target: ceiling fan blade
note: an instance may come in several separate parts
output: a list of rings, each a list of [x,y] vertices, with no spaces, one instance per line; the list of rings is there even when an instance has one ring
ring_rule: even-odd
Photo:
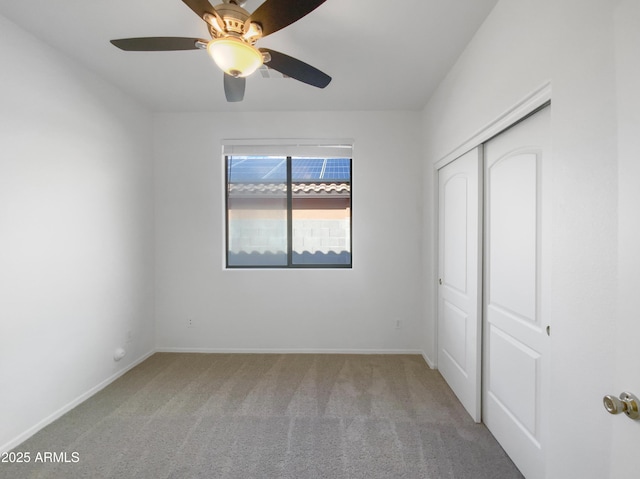
[[[251,22],[259,23],[262,28],[263,37],[271,34],[295,22],[314,10],[327,0],[267,0],[253,12],[245,23],[246,26]]]
[[[313,86],[320,88],[325,88],[331,82],[332,78],[323,72],[312,66],[297,59],[276,51],[264,48],[258,49],[264,53],[269,53],[271,60],[265,63],[268,67],[278,71],[290,77]]]
[[[228,102],[239,102],[243,100],[245,91],[246,82],[246,78],[242,77],[234,77],[225,73],[224,76],[224,89],[226,98]]]
[[[215,14],[215,10],[213,6],[209,2],[208,0],[182,0],[185,4],[195,12],[199,17],[203,18],[205,13]]]
[[[207,41],[196,38],[170,37],[146,37],[142,38],[131,38],[111,40],[112,45],[126,51],[166,51],[189,50],[199,49],[196,43],[201,42],[207,43]]]

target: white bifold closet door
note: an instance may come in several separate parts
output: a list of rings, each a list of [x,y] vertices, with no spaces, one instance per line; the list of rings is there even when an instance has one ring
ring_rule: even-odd
[[[545,426],[547,381],[549,376],[549,331],[545,317],[546,304],[543,288],[548,287],[547,277],[549,269],[541,253],[549,250],[546,223],[549,217],[543,198],[547,180],[543,172],[550,153],[550,108],[547,107],[487,142],[484,147],[485,167],[483,358],[483,421],[527,479],[541,479],[545,474],[546,431]]]
[[[477,147],[438,171],[439,191],[439,221],[438,354],[438,369],[466,409],[476,422],[480,422],[481,367],[481,208],[482,147]]]

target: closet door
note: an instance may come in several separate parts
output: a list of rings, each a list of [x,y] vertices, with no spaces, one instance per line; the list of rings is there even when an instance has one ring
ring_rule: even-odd
[[[483,421],[527,479],[544,478],[544,460],[546,441],[544,426],[546,385],[548,378],[548,360],[549,338],[542,306],[542,252],[547,250],[543,220],[542,186],[544,165],[549,159],[549,140],[550,108],[546,108],[485,143],[485,271],[483,347]]]
[[[481,228],[481,184],[482,168],[481,147],[477,147],[439,170],[439,262],[438,315],[438,369],[466,409],[476,422],[480,422],[481,375]]]

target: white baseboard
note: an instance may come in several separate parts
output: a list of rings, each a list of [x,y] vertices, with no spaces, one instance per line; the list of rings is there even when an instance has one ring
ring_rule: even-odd
[[[405,349],[326,349],[320,348],[318,349],[272,348],[189,348],[167,347],[158,347],[155,352],[176,353],[207,353],[211,354],[218,353],[259,354],[361,354],[363,355],[368,354],[421,355],[425,354],[421,350]]]
[[[18,446],[42,429],[56,420],[104,388],[136,366],[147,359],[157,351],[152,350],[141,357],[124,369],[114,374],[67,404],[39,422],[18,436],[0,447],[0,454],[7,452]]]
[[[431,369],[436,369],[435,362],[432,361],[423,350],[421,353],[421,354],[423,358],[427,364]]]

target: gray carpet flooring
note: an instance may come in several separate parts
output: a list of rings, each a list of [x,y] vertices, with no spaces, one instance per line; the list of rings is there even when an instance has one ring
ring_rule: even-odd
[[[15,451],[30,452],[30,464],[0,464],[0,478],[22,479],[27,478],[223,478],[244,479],[363,478],[369,479],[428,478],[510,479],[523,477],[483,424],[474,424],[437,371],[430,370],[419,355],[391,355],[168,354],[159,352],[16,448]],[[35,457],[46,452],[67,453],[67,463],[36,462]]]

